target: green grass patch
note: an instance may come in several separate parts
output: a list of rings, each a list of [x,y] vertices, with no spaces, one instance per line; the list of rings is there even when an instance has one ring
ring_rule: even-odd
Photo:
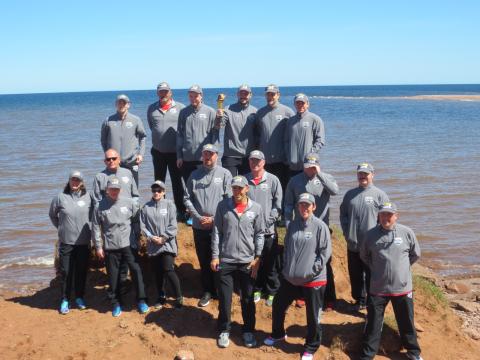
[[[442,308],[448,308],[448,302],[442,289],[436,285],[430,280],[418,275],[413,274],[413,286],[416,292],[423,294],[425,298],[425,304],[429,310],[436,311],[439,305]]]

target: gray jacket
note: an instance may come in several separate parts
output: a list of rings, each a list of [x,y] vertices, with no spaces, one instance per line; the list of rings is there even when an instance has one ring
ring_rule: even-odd
[[[231,185],[232,177],[230,172],[221,166],[217,165],[211,169],[202,166],[192,172],[187,182],[184,194],[184,204],[193,217],[192,222],[193,228],[201,229],[200,220],[203,216],[214,216],[219,202],[223,199],[232,196]]]
[[[351,189],[346,193],[340,206],[340,222],[343,234],[347,242],[348,250],[355,252],[359,252],[360,244],[364,241],[367,231],[376,226],[378,217],[378,211],[381,204],[390,201],[385,192],[376,187],[373,184],[366,188],[360,187]]]
[[[130,198],[132,198],[137,201],[139,200],[139,194],[137,186],[133,178],[133,176],[130,170],[125,168],[119,167],[115,173],[107,169],[95,175],[92,192],[93,192],[93,199],[95,203],[97,203],[106,196],[106,192],[107,184],[109,177],[113,175],[120,179],[121,183],[121,189],[120,196]]]
[[[258,110],[255,116],[255,124],[256,142],[257,148],[264,153],[266,162],[268,164],[285,162],[284,135],[287,119],[294,115],[293,110],[282,104],[278,103],[275,107],[265,106]]]
[[[186,106],[181,103],[172,100],[171,108],[165,112],[160,109],[159,101],[156,102],[150,105],[147,111],[147,118],[149,127],[152,132],[152,147],[156,150],[163,153],[176,153],[176,142],[179,112]]]
[[[318,218],[324,221],[328,226],[329,222],[329,204],[330,196],[338,194],[339,188],[333,176],[327,173],[322,172],[311,179],[308,178],[304,172],[303,172],[291,178],[287,186],[286,190],[284,207],[286,222],[291,221],[295,212],[295,217],[299,217],[298,210],[296,206],[296,203],[300,194],[307,192],[315,196],[316,208],[314,215]]]
[[[404,294],[412,291],[412,278],[410,266],[419,259],[421,253],[419,244],[413,231],[409,228],[403,225],[397,223],[393,230],[386,230],[379,224],[367,232],[366,239],[363,243],[360,249],[360,256],[362,260],[370,269],[371,276],[370,281],[370,293],[383,296]]]
[[[101,130],[101,144],[104,152],[111,148],[116,150],[120,155],[122,164],[129,166],[136,165],[136,159],[137,155],[144,156],[145,152],[146,133],[142,121],[138,116],[128,113],[127,114],[125,119],[123,121],[119,116],[117,112],[106,119],[102,125]]]
[[[176,144],[177,159],[182,159],[185,161],[200,161],[201,157],[202,147],[207,144],[218,144],[218,130],[215,126],[216,113],[214,109],[202,103],[197,109],[190,105],[181,110],[179,115],[178,122]]]
[[[321,220],[312,215],[306,222],[301,218],[297,218],[289,224],[285,238],[284,247],[284,262],[282,274],[287,281],[296,286],[300,286],[310,282],[326,281],[326,264],[332,253],[330,233],[327,225]]]
[[[156,201],[152,199],[143,206],[140,215],[140,224],[142,233],[148,238],[147,247],[147,252],[149,256],[154,256],[164,252],[178,255],[178,247],[176,239],[177,231],[176,208],[174,202],[167,199],[163,199]],[[167,241],[162,245],[155,244],[151,240],[151,236],[163,236]]]
[[[251,105],[244,106],[238,102],[231,105],[224,111],[224,115],[220,120],[220,126],[225,127],[224,136],[224,156],[244,158],[254,149],[255,145],[254,129],[255,121],[255,114],[258,109]]]
[[[95,207],[92,224],[92,235],[96,250],[102,248],[102,237],[104,250],[114,250],[124,248],[136,242],[132,237],[133,236],[131,224],[138,216],[139,210],[138,203],[130,198],[120,197],[114,203],[110,198],[105,197]]]
[[[212,259],[219,258],[221,263],[234,263],[243,264],[251,262],[256,257],[260,257],[263,249],[264,241],[264,228],[262,210],[260,205],[249,199],[244,212],[239,216],[235,210],[235,205],[232,198],[228,198],[223,200],[219,203],[215,214],[214,223],[214,230],[212,233]]]
[[[325,145],[325,131],[323,122],[321,118],[315,114],[307,111],[302,114],[298,113],[287,120],[285,134],[285,142],[286,160],[291,170],[302,170],[305,156],[309,153],[319,153],[321,148]]]
[[[90,193],[87,192],[83,195],[77,192],[69,194],[61,193],[54,197],[50,205],[49,216],[53,225],[58,229],[58,236],[61,243],[72,245],[89,245],[91,238],[91,222],[93,211],[93,202]]]
[[[262,211],[265,228],[264,230],[265,235],[273,235],[275,232],[275,223],[281,215],[282,201],[283,194],[281,184],[278,178],[274,175],[265,171],[258,185],[254,183],[252,174],[250,172],[245,176],[248,181],[249,186],[248,197],[262,206],[263,212]]]

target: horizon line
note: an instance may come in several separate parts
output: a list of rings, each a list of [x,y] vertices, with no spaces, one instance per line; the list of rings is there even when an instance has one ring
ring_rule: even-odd
[[[435,86],[476,85],[480,85],[480,83],[409,83],[407,84],[364,84],[332,85],[278,85],[279,88],[284,88],[303,87],[307,88],[312,87],[377,87],[386,86],[390,87],[399,86]],[[129,90],[121,89],[99,90],[83,90],[61,91],[30,92],[8,93],[4,93],[0,92],[0,96],[27,95],[63,94],[88,93],[94,93],[132,91],[156,91],[155,87],[150,89],[127,89]],[[238,86],[224,86],[222,87],[201,87],[204,89],[236,89]],[[188,88],[172,88],[172,91],[184,90],[188,90]],[[264,88],[266,86],[251,86],[252,89]]]

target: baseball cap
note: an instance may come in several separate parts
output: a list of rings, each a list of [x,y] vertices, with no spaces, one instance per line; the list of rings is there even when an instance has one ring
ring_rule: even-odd
[[[163,188],[161,189],[166,189],[166,188],[165,184],[161,181],[160,180],[156,180],[156,181],[152,183],[151,188],[158,187]]]
[[[261,160],[265,160],[265,158],[264,153],[258,150],[253,150],[255,151],[250,152],[249,158],[252,158]]]
[[[130,100],[128,96],[124,94],[121,94],[116,97],[116,102],[124,100],[122,101],[124,101],[128,103],[130,103]]]
[[[303,193],[298,196],[297,204],[298,204],[302,202],[306,203],[313,204],[315,203],[315,199],[313,195],[309,193]]]
[[[190,92],[194,92],[199,94],[203,94],[203,90],[202,89],[199,85],[195,84],[190,87],[188,91]]]
[[[279,93],[279,89],[277,85],[273,84],[271,84],[266,87],[265,88],[265,93],[271,92],[272,93]]]
[[[249,184],[248,183],[247,179],[243,176],[239,175],[234,177],[233,178],[231,184],[232,188],[234,186],[242,187],[242,188]]]
[[[211,144],[207,144],[202,147],[202,152],[205,151],[213,152],[218,153],[218,149],[216,145]]]
[[[238,92],[243,91],[248,91],[250,93],[252,92],[250,86],[246,84],[243,84],[238,87]]]
[[[69,179],[76,178],[82,181],[84,180],[83,175],[80,171],[76,170],[72,171],[69,175]]]
[[[320,165],[320,161],[319,156],[317,153],[310,153],[306,155],[304,159],[304,168],[312,167],[315,166]]]
[[[302,93],[298,93],[294,98],[294,102],[301,101],[305,103],[308,103],[309,101],[308,96]]]
[[[357,166],[357,172],[372,173],[374,172],[374,169],[372,165],[368,163],[362,163]]]
[[[107,188],[114,188],[119,189],[121,188],[121,184],[119,179],[116,177],[113,176],[109,178],[107,184]]]
[[[397,214],[397,208],[395,204],[390,202],[386,202],[380,205],[379,213],[386,212],[395,214],[396,212]]]
[[[166,90],[171,90],[171,89],[168,83],[166,82],[162,82],[157,85],[157,91]]]

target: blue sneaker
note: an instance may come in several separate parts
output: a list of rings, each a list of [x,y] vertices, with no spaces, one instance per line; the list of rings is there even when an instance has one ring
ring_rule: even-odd
[[[141,314],[145,314],[149,311],[149,307],[144,300],[142,300],[138,302],[138,310]]]
[[[86,305],[83,299],[84,298],[76,298],[75,300],[76,306],[77,304],[78,309],[82,310],[86,309]]]
[[[121,305],[114,305],[112,312],[112,316],[115,317],[117,317],[121,315],[122,311],[121,307],[119,306]]]
[[[193,221],[191,217],[186,220],[186,225],[191,226],[193,225]]]
[[[69,304],[68,300],[63,299],[61,303],[59,312],[61,313],[59,314],[65,315],[69,313]]]

